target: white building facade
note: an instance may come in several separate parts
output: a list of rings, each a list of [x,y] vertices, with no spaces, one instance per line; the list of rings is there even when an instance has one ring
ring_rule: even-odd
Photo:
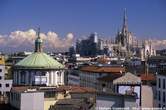
[[[32,69],[30,70],[26,69],[28,70],[23,70],[17,69],[14,71],[13,80],[14,85],[44,85],[49,86],[64,85],[64,70],[32,70]]]
[[[6,80],[5,77],[5,65],[0,65],[0,95],[5,94],[5,93],[10,91],[12,86],[12,80]]]

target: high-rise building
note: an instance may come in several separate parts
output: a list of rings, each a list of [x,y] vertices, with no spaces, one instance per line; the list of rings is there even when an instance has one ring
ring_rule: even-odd
[[[89,37],[88,39],[80,40],[82,41],[78,40],[77,39],[76,46],[76,52],[82,56],[96,56],[97,55],[99,51],[98,38],[97,33],[92,33]]]

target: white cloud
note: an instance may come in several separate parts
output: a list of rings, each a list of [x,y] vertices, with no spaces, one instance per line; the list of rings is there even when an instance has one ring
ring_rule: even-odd
[[[34,41],[36,37],[36,31],[32,29],[30,29],[26,31],[16,31],[12,32],[8,35],[0,35],[0,50],[3,51],[7,52],[16,51],[32,51],[34,48]],[[44,50],[47,51],[62,51],[66,50],[72,45],[74,37],[72,33],[68,33],[66,37],[64,38],[59,37],[57,33],[49,31],[48,33],[44,34],[45,33],[40,33],[40,35],[44,42]]]
[[[166,40],[152,40],[152,44],[155,49],[166,49]]]

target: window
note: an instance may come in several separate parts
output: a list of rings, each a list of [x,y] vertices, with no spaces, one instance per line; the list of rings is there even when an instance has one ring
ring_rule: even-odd
[[[55,91],[48,91],[44,93],[44,98],[55,98],[56,96]]]
[[[165,89],[165,79],[163,79],[163,89]]]
[[[57,82],[57,83],[61,83],[61,73],[59,72],[57,72],[57,77],[58,75]]]
[[[0,81],[2,78],[2,76],[0,76]]]
[[[6,87],[9,87],[9,84],[7,82]]]
[[[160,95],[161,95],[159,90],[158,93],[158,99],[160,102]]]
[[[24,84],[25,84],[25,75],[22,71],[21,76],[21,83]]]
[[[0,87],[2,87],[2,84],[0,84]]]
[[[161,84],[160,83],[160,78],[159,78],[158,83],[158,85],[159,89]]]
[[[165,104],[165,92],[163,92],[163,101]]]
[[[60,78],[61,74],[60,71],[59,73],[58,71],[57,74]]]
[[[158,106],[159,107],[161,107],[160,103]]]
[[[0,72],[2,72],[2,69],[0,69]]]

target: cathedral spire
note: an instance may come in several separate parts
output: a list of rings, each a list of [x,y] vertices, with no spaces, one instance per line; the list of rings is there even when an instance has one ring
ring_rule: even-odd
[[[42,44],[43,42],[40,36],[40,28],[38,28],[37,37],[35,41],[35,52],[42,52]]]
[[[123,22],[122,33],[124,33],[128,31],[127,20],[126,8],[124,9],[124,13]]]

